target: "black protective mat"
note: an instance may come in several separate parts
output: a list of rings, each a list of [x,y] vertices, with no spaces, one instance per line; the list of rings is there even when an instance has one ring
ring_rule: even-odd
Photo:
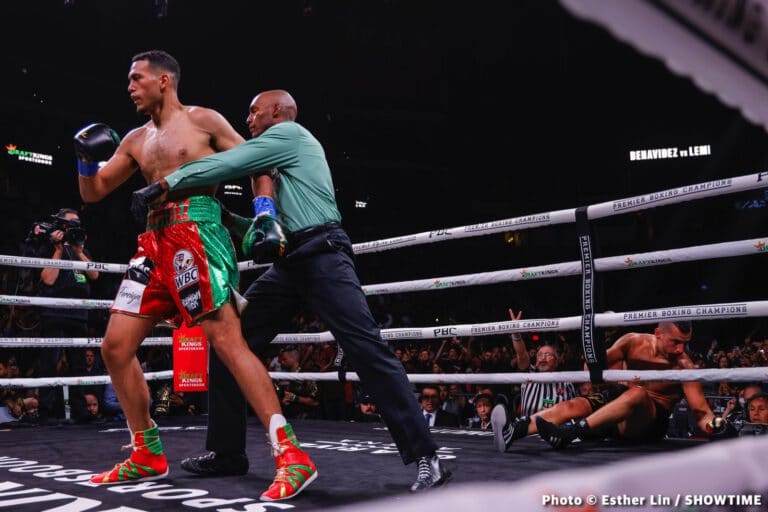
[[[127,452],[120,452],[120,446],[130,441],[124,423],[84,426],[39,427],[0,431],[0,511],[27,512],[57,511],[61,512],[118,510],[122,512],[161,510],[252,512],[275,510],[312,510],[383,498],[392,499],[394,508],[415,478],[416,467],[403,465],[383,424],[317,421],[298,421],[293,423],[298,436],[318,466],[319,478],[296,499],[275,504],[258,502],[258,497],[274,477],[274,463],[265,440],[264,430],[254,417],[249,420],[248,453],[252,469],[242,477],[202,478],[190,475],[179,468],[179,460],[190,455],[204,453],[205,418],[167,418],[160,421],[162,439],[171,464],[171,473],[167,479],[154,482],[94,487],[87,483],[87,474],[105,470],[127,457]],[[454,474],[452,483],[502,481],[514,481],[543,472],[569,468],[585,468],[655,453],[694,447],[699,442],[668,440],[652,444],[634,445],[605,442],[582,443],[563,451],[554,451],[536,436],[520,440],[509,453],[501,454],[493,450],[490,433],[447,429],[434,429],[433,433],[447,464]]]

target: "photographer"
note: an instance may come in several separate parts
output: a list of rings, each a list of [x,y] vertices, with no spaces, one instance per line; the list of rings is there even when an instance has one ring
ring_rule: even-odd
[[[37,222],[29,236],[38,244],[37,256],[45,258],[87,262],[91,261],[90,255],[85,247],[86,236],[77,211],[69,208],[63,208],[51,217],[51,222]],[[54,268],[44,268],[40,273],[38,295],[43,297],[66,298],[91,298],[90,282],[99,278],[99,272]],[[43,337],[88,337],[88,309],[56,308],[44,308],[40,310]],[[63,416],[63,402],[60,389],[47,388],[41,391],[40,410],[42,418]],[[63,349],[59,348],[42,349],[40,359],[40,376],[57,376],[57,364],[62,356]]]

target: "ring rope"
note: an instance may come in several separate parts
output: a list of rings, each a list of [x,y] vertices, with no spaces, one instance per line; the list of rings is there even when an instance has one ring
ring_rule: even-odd
[[[0,338],[0,348],[48,348],[53,347],[76,348],[101,347],[103,338],[99,337],[79,338],[53,337],[48,338],[36,337],[10,337],[6,338]],[[172,346],[172,337],[148,337],[142,342],[142,346]]]
[[[57,309],[108,309],[113,305],[114,300],[79,299],[24,296],[0,295],[0,305],[27,306],[42,306]]]
[[[602,313],[595,314],[595,326],[600,327],[642,325],[666,321],[675,321],[687,319],[706,320],[768,316],[768,301],[746,301],[740,302],[678,306],[622,312]],[[482,336],[531,332],[552,332],[580,330],[582,316],[567,317],[543,319],[525,319],[486,323],[386,329],[381,330],[382,339],[389,341],[431,339],[436,339],[449,337]],[[86,346],[99,345],[101,338],[0,338],[0,347],[36,348],[28,345],[36,340],[49,340],[39,346]],[[316,333],[277,334],[272,343],[281,344],[335,342],[330,330]],[[171,345],[171,338],[147,338],[160,345],[160,340],[167,340],[166,344]],[[68,343],[72,340],[77,340],[78,345]]]
[[[509,282],[578,275],[582,274],[582,264],[580,260],[537,266],[530,266],[498,271],[459,275],[368,285],[363,285],[363,290],[366,295],[379,295],[406,292],[436,290],[451,288]],[[759,254],[768,254],[768,237],[696,246],[675,249],[597,258],[595,262],[595,269],[600,272],[624,270],[665,265],[674,263]]]
[[[768,171],[755,174],[716,180],[592,205],[586,208],[588,219],[595,219],[703,198],[759,188],[768,187]],[[519,230],[576,221],[576,208],[543,213],[362,243],[353,245],[354,253],[361,254],[451,239],[479,236],[508,231],[512,226]],[[606,313],[594,315],[595,326],[628,325],[654,323],[660,320],[676,320],[684,318],[706,319],[760,316],[768,316],[768,301],[686,306],[621,313]],[[582,316],[565,318],[419,328],[391,329],[381,331],[383,339],[427,339],[455,336],[483,335],[524,332],[519,326],[526,325],[530,330],[545,331],[574,330],[580,327]],[[0,255],[0,264],[39,268],[44,267],[67,268],[115,273],[124,273],[128,265],[8,256]],[[33,297],[0,296],[0,304],[27,305],[43,305],[54,307],[109,308],[113,302],[84,299],[57,299]],[[279,343],[333,341],[330,331],[325,333],[278,335],[274,340]],[[93,382],[93,378],[57,378],[53,379],[0,379],[0,385],[20,385],[27,381],[52,381],[51,385],[75,385]],[[651,253],[646,255],[679,251],[678,257],[688,257],[684,261],[697,258],[690,256],[691,250],[700,251],[712,250],[711,245]],[[629,380],[637,378],[637,372],[619,376],[613,373],[619,370],[604,370],[604,380]],[[302,374],[301,379],[329,380],[339,378],[333,371],[328,374]],[[573,373],[573,382],[590,380],[588,372],[554,372],[562,380],[565,373]],[[708,370],[675,370],[671,380],[699,378],[683,374],[689,372],[704,372]],[[741,368],[738,374],[747,376],[745,370],[757,370],[758,380],[766,377],[766,370]],[[241,271],[264,266],[242,261],[238,266]],[[674,262],[657,257],[648,264],[660,265]],[[485,383],[489,375],[452,375],[450,377],[480,377]],[[758,252],[763,252],[765,241],[755,240]],[[652,380],[666,380],[658,370]],[[418,379],[423,378],[434,379],[434,374],[413,376]],[[526,375],[522,382],[531,381],[532,375]],[[572,263],[545,266],[558,268]],[[701,374],[701,378],[723,378]],[[282,378],[289,379],[296,374],[288,374]],[[13,338],[27,342],[31,338]],[[351,372],[350,381],[358,377]],[[97,343],[88,337],[87,342],[93,344]],[[173,372],[160,372],[165,377]],[[515,375],[502,374],[505,379]],[[720,375],[723,369],[713,369]],[[732,242],[713,246],[741,243]],[[147,373],[148,379],[157,378]],[[631,262],[623,261],[630,268]],[[727,380],[739,379],[738,375]],[[754,380],[750,374],[746,380]]]
[[[644,381],[687,382],[719,382],[723,381],[740,382],[751,382],[768,380],[768,367],[723,369],[718,368],[681,370],[604,370],[603,377],[608,382]],[[555,372],[529,373],[525,372],[484,374],[420,374],[408,373],[409,382],[418,384],[429,383],[462,384],[466,383],[499,384],[518,384],[526,382],[554,383],[561,382],[590,382],[589,371],[557,371]],[[299,381],[303,380],[330,381],[338,381],[338,372],[298,372],[269,372],[272,379]],[[357,374],[349,371],[346,375],[348,380],[360,381]]]
[[[604,370],[603,379],[608,382],[647,381],[684,382],[701,382],[714,383],[723,381],[736,382],[755,382],[768,380],[768,367],[722,369],[718,368],[682,370]],[[557,382],[590,382],[590,376],[588,371],[560,371],[556,372],[530,373],[524,372],[476,374],[405,374],[410,382],[416,384],[432,383],[449,384],[518,384],[528,382],[552,383]],[[21,388],[84,385],[98,385],[112,382],[107,374],[102,376],[0,379],[0,386],[12,386]],[[306,380],[335,382],[339,380],[338,371],[328,372],[269,372],[270,377],[275,380],[302,381]],[[145,373],[146,380],[168,380],[173,378],[173,371],[166,371]],[[359,382],[359,376],[354,372],[346,372],[346,380]]]
[[[731,178],[725,178],[591,205],[587,207],[587,216],[591,220],[683,202],[755,189],[768,187],[768,171]],[[573,223],[576,219],[576,208],[521,216],[477,224],[436,230],[368,242],[353,244],[354,254],[362,254],[453,239],[488,235],[508,231],[512,228],[519,230],[566,223]],[[124,273],[127,269],[127,265],[121,264],[76,261],[0,255],[0,265],[39,268],[50,267],[54,268],[94,271],[109,273]],[[240,271],[266,267],[270,265],[257,265],[250,261],[237,263]]]
[[[505,270],[367,285],[362,287],[365,294],[369,296],[418,291],[424,291],[499,283],[578,275],[582,273],[581,261],[574,261],[538,266],[531,266]],[[596,271],[614,271],[665,265],[674,263],[759,254],[768,254],[768,237],[649,252],[599,258],[595,260]],[[82,309],[108,309],[113,303],[108,300],[49,298],[22,296],[0,295],[0,304],[20,306],[43,306],[55,308]]]
[[[111,382],[110,375],[97,375],[99,376],[76,377],[59,377],[37,378],[18,378],[12,379],[6,378],[0,379],[0,386],[10,386],[24,388],[61,386],[74,386],[83,385],[85,386],[106,384]],[[173,378],[173,371],[169,370],[157,372],[148,372],[143,374],[147,381],[154,380],[167,380]]]
[[[754,174],[714,180],[596,204],[587,207],[587,217],[592,220],[678,203],[744,191],[768,187],[768,172],[759,172]],[[566,223],[574,223],[576,219],[576,208],[529,215],[465,226],[436,230],[369,242],[353,244],[355,255],[447,240],[487,235],[509,231],[513,228],[519,230]]]

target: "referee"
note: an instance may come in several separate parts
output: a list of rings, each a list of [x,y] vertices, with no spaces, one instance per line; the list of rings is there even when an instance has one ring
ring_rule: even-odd
[[[518,411],[508,411],[503,404],[496,405],[492,412],[491,417],[494,433],[494,441],[499,451],[503,452],[510,445],[513,440],[526,435],[531,416],[539,411],[552,407],[556,404],[578,396],[573,383],[569,382],[522,382],[520,392],[521,393],[519,417],[512,423],[510,416]],[[516,354],[517,368],[521,371],[535,372],[539,373],[557,371],[560,363],[560,352],[554,345],[544,344],[537,351],[535,364],[531,364],[530,357],[524,341],[519,334],[511,334],[512,344]],[[522,311],[515,314],[513,310],[509,309],[510,319],[515,320],[520,320]]]

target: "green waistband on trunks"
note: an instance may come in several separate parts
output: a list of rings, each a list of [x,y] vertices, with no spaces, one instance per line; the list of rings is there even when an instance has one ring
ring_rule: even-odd
[[[167,201],[152,205],[148,214],[146,231],[152,231],[176,224],[187,222],[221,222],[221,210],[219,202],[211,196],[200,195],[172,201]]]

